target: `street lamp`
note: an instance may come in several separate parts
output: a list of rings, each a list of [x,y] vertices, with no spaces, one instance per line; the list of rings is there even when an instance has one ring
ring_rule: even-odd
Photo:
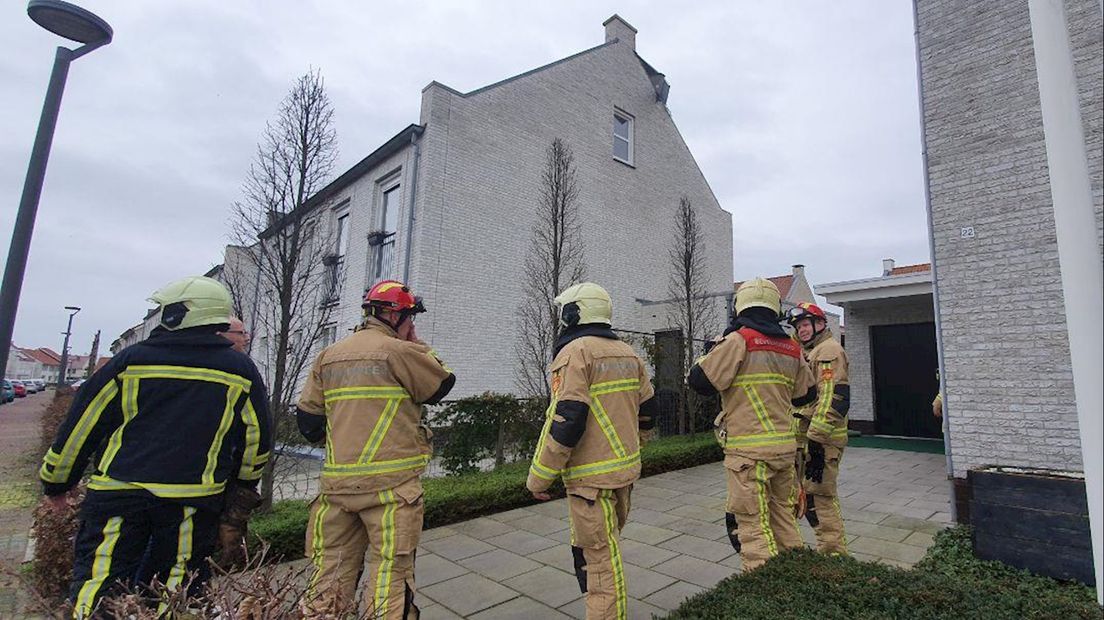
[[[66,306],[65,309],[70,311],[66,332],[64,332],[65,337],[62,349],[57,386],[59,388],[66,384],[66,377],[68,362],[69,340],[71,334],[71,330],[73,318],[81,309],[80,307],[70,306]]]
[[[87,10],[59,0],[30,0],[27,10],[30,19],[50,32],[83,45],[74,50],[58,46],[32,151],[14,227],[0,294],[0,369],[6,368],[20,295],[41,191],[69,65],[74,60],[111,42],[113,31],[105,21]]]

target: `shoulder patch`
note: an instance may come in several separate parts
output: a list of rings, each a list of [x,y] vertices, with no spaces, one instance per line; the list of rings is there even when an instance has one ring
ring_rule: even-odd
[[[830,381],[834,378],[834,373],[830,365],[825,365],[821,370],[820,376],[822,381]]]
[[[562,374],[558,372],[553,372],[551,380],[551,390],[553,397],[557,396],[561,390],[563,381]]]

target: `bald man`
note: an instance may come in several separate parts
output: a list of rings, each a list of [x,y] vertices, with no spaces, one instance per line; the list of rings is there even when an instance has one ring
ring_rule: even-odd
[[[244,327],[242,320],[235,316],[230,316],[229,330],[217,333],[233,343],[233,349],[242,353],[247,353],[250,342],[250,333]]]

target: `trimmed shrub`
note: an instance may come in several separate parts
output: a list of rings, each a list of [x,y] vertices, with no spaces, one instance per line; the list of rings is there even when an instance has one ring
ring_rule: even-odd
[[[79,524],[77,511],[84,494],[84,485],[80,485],[68,494],[70,510],[63,512],[57,512],[40,503],[34,510],[32,527],[35,543],[30,580],[37,597],[49,606],[59,604],[66,597],[71,579],[74,556],[74,543]],[[50,447],[60,425],[64,420],[73,399],[73,389],[66,387],[58,390],[40,419],[40,439],[34,472],[38,471],[38,461]]]
[[[511,456],[531,452],[539,436],[544,413],[540,402],[521,400],[512,395],[487,392],[481,395],[465,398],[448,403],[440,413],[441,422],[447,430],[447,440],[440,452],[443,468],[452,473],[469,473],[478,471],[480,463],[492,459],[496,467],[502,466]]]
[[[855,619],[914,619],[961,618],[1001,620],[1009,618],[1052,619],[1101,619],[1101,609],[1095,604],[1095,591],[1078,584],[1069,584],[1030,575],[995,563],[976,560],[970,550],[970,535],[966,527],[941,532],[925,560],[910,570],[803,550],[784,553],[749,574],[730,577],[709,591],[692,597],[668,616],[668,620],[710,619],[775,620],[782,618]]]
[[[537,503],[525,487],[529,462],[518,462],[487,472],[478,472],[423,480],[425,504],[425,529],[432,528]],[[273,558],[295,559],[303,556],[308,510],[307,503],[302,501],[276,502],[271,512],[258,515],[251,521],[250,529],[253,547],[263,541],[270,545],[269,555]],[[696,435],[661,438],[648,443],[642,448],[642,470],[646,476],[722,460],[723,454],[711,432]],[[563,485],[557,481],[549,491],[555,497],[563,497]]]

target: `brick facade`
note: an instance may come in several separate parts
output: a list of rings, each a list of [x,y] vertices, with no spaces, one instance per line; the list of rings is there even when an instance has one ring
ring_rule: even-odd
[[[936,269],[939,285],[946,402],[957,477],[971,468],[991,463],[1080,470],[1081,456],[1054,221],[1027,0],[977,4],[953,0],[918,0],[918,39]],[[1070,0],[1065,3],[1080,84],[1082,110],[1099,234],[1101,227],[1101,3],[1089,0]],[[963,239],[962,227],[973,227],[975,237]]]

